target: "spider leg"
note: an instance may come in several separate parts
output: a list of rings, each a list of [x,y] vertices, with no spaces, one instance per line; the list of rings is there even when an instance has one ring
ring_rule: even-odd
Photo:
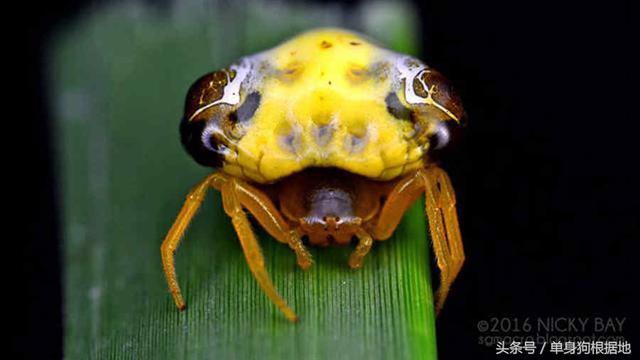
[[[355,249],[350,256],[349,261],[349,266],[352,268],[361,268],[362,264],[364,258],[369,252],[372,246],[373,242],[371,235],[361,228],[355,233],[359,240],[358,244]]]
[[[376,223],[370,232],[375,239],[380,240],[388,239],[393,233],[405,212],[424,191],[425,195],[425,210],[429,223],[430,232],[437,264],[440,271],[440,287],[437,292],[436,301],[436,313],[440,311],[445,301],[451,286],[461,268],[464,261],[464,254],[455,205],[455,194],[447,174],[440,168],[432,165],[428,168],[419,170],[413,175],[400,180],[389,193]]]
[[[406,211],[417,199],[424,191],[424,187],[422,178],[417,172],[414,175],[406,177],[398,181],[388,195],[375,224],[369,231],[375,240],[386,240],[391,237],[400,222]]]
[[[215,182],[219,182],[220,178],[219,174],[215,173],[208,176],[192,189],[187,196],[180,212],[170,229],[161,246],[161,252],[163,267],[167,282],[176,306],[181,310],[184,310],[186,306],[181,293],[177,279],[175,268],[174,259],[175,252],[184,234],[186,229],[204,200],[208,188]]]
[[[263,228],[273,237],[280,242],[287,244],[295,252],[298,265],[303,269],[309,268],[312,264],[312,260],[311,255],[305,247],[302,241],[302,234],[297,230],[292,230],[271,200],[260,190],[243,181],[236,180],[236,191],[238,199],[243,207],[250,211]]]
[[[459,273],[465,258],[455,206],[455,194],[449,178],[444,170],[434,165],[428,168],[419,170],[424,182],[426,205],[426,211],[429,222],[435,255],[440,272],[440,287],[437,292],[436,313],[441,310],[448,294],[451,285]]]
[[[297,321],[297,317],[293,310],[289,307],[276,290],[268,275],[264,265],[264,258],[259,245],[252,230],[248,219],[243,210],[240,200],[238,183],[234,178],[230,178],[221,187],[221,191],[224,209],[228,216],[230,216],[244,252],[248,265],[256,280],[265,293],[276,306],[282,311],[286,318],[293,322]]]

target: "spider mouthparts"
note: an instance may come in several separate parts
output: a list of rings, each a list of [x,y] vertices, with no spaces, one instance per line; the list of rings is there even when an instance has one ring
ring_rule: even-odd
[[[351,241],[361,222],[360,218],[349,218],[345,219],[337,216],[325,216],[321,218],[315,217],[305,218],[301,224],[302,231],[308,235],[310,243],[317,246],[326,246],[330,244],[341,245],[348,245]]]
[[[325,216],[323,219],[325,223],[325,230],[328,229],[333,229],[337,230],[339,225],[341,222],[339,217],[329,216]]]

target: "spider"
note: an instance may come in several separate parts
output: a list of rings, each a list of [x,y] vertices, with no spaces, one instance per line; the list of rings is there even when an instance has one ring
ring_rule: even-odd
[[[297,321],[297,316],[275,289],[265,268],[262,252],[250,225],[247,212],[276,240],[291,247],[302,270],[313,264],[305,243],[316,246],[349,245],[355,237],[357,243],[347,262],[352,269],[361,267],[375,240],[382,241],[391,237],[406,210],[424,193],[428,222],[440,276],[440,285],[436,298],[436,312],[442,308],[450,288],[465,259],[456,212],[454,191],[448,176],[435,162],[434,155],[449,143],[452,131],[459,126],[464,113],[461,102],[442,75],[415,58],[383,49],[361,35],[339,29],[319,29],[304,33],[270,50],[242,58],[230,67],[204,75],[193,84],[187,94],[184,116],[180,125],[181,140],[186,149],[198,163],[215,170],[191,190],[178,216],[161,245],[162,264],[175,305],[182,310],[186,307],[178,284],[174,263],[174,254],[188,225],[203,201],[209,187],[220,191],[224,211],[230,217],[250,269],[261,288],[288,320]]]

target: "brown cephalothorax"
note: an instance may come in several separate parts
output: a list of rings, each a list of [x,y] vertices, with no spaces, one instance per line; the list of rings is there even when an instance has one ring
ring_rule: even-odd
[[[310,245],[326,246],[330,244],[345,245],[350,244],[352,239],[365,225],[369,223],[378,212],[382,198],[382,184],[353,174],[335,169],[322,169],[312,168],[287,178],[276,185],[280,210],[291,226],[308,236]]]

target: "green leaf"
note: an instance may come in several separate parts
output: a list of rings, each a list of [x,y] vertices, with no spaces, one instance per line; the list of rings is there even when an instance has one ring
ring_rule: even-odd
[[[263,294],[252,277],[228,218],[223,213],[218,192],[212,191],[186,235],[176,258],[178,275],[188,306],[184,312],[177,311],[166,288],[158,247],[174,219],[189,188],[206,175],[206,170],[196,165],[181,148],[177,130],[187,87],[200,75],[230,63],[240,56],[268,48],[300,31],[316,26],[346,26],[370,35],[392,49],[415,53],[417,35],[413,10],[403,3],[379,2],[352,8],[310,6],[306,3],[261,2],[214,4],[191,1],[174,3],[168,11],[133,3],[90,8],[79,20],[61,31],[51,49],[50,88],[56,115],[64,229],[65,357],[72,359],[103,358],[179,359],[202,358],[278,359],[299,358],[436,358],[436,351],[429,250],[422,202],[418,202],[408,213],[392,239],[376,243],[361,270],[351,270],[346,264],[351,248],[311,249],[316,264],[306,272],[297,268],[291,249],[274,241],[261,228],[257,230],[275,286],[302,319],[297,325],[288,322]]]

